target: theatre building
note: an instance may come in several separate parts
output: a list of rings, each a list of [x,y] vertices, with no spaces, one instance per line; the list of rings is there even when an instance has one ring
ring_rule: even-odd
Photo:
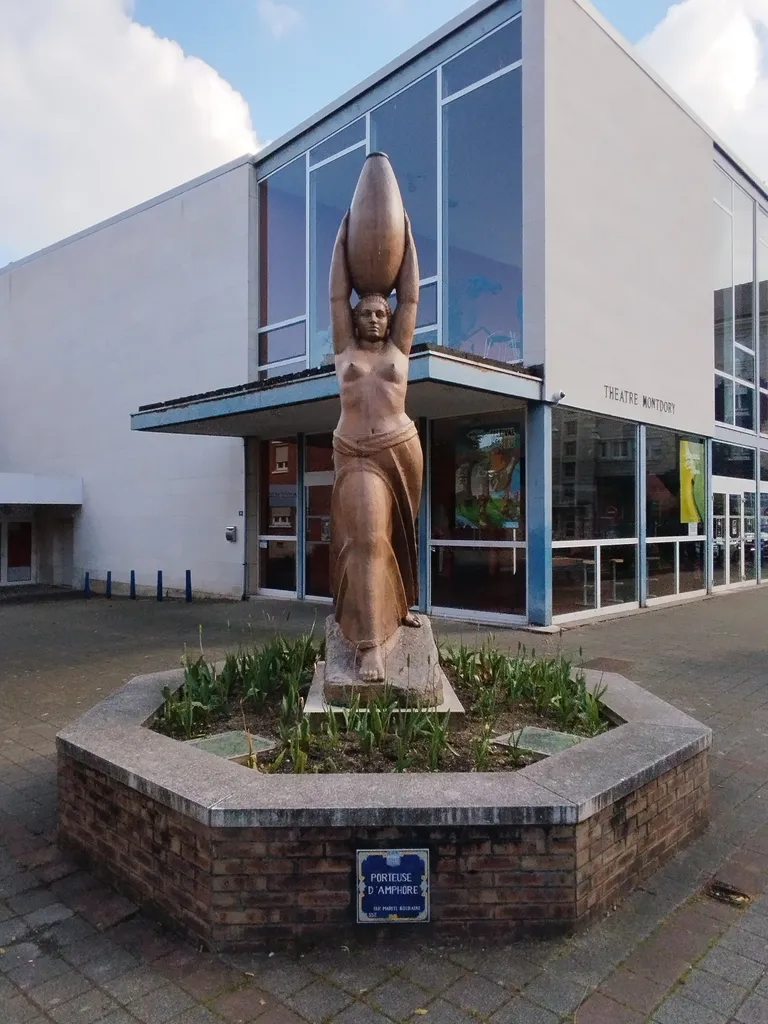
[[[391,159],[413,227],[421,274],[418,324],[411,358],[407,409],[418,425],[425,454],[424,488],[419,513],[419,608],[432,614],[489,622],[546,625],[749,586],[768,580],[768,197],[757,180],[583,0],[484,0],[296,130],[263,150],[0,272],[0,331],[10,330],[12,393],[31,380],[29,345],[51,354],[57,378],[46,382],[51,431],[34,446],[8,444],[45,470],[73,473],[84,478],[83,508],[75,515],[75,571],[137,572],[147,583],[159,567],[176,586],[190,567],[197,587],[219,594],[329,600],[330,495],[333,482],[332,433],[340,412],[330,333],[328,275],[333,242],[367,153],[384,150]],[[62,425],[61,377],[79,395],[73,423]],[[24,413],[20,405],[8,420],[21,437]]]

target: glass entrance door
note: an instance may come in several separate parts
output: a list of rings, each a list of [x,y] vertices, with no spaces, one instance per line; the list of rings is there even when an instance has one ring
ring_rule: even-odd
[[[305,539],[305,595],[309,598],[331,598],[331,590],[329,564],[330,544],[330,521],[331,499],[334,478],[333,463],[332,434],[312,435],[306,439],[304,483]]]
[[[723,587],[756,579],[756,523],[754,490],[740,492],[728,491],[714,491],[713,496],[713,581],[715,587]]]

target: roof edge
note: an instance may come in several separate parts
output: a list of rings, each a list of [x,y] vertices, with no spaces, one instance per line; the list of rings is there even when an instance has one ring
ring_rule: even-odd
[[[245,154],[153,197],[48,245],[0,268],[0,276],[81,239],[161,204],[244,165],[253,164],[255,154]]]

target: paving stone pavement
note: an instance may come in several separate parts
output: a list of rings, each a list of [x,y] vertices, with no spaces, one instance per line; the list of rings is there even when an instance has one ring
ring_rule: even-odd
[[[297,1024],[332,1020],[336,1024],[372,1024],[423,1019],[434,1024],[563,1024],[630,1024],[647,1021],[657,1024],[768,1024],[768,661],[764,641],[768,610],[768,588],[761,588],[546,635],[496,630],[496,642],[514,649],[520,642],[541,653],[559,650],[623,673],[713,727],[711,826],[705,834],[590,930],[568,940],[489,947],[418,944],[326,948],[305,953],[216,956],[202,952],[142,916],[134,905],[67,860],[55,847],[56,796],[54,738],[59,728],[136,673],[176,666],[183,646],[203,642],[210,656],[276,628],[294,631],[322,622],[328,607],[255,601],[240,604],[81,600],[0,606],[0,1024],[166,1024]],[[711,900],[703,890],[714,875],[754,897],[745,909]],[[485,629],[437,621],[437,632],[448,641],[483,639]]]

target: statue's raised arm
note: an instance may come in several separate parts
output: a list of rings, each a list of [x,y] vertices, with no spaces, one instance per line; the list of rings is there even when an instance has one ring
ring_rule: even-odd
[[[410,353],[416,324],[419,295],[419,273],[417,256],[409,218],[406,213],[405,218],[406,229],[404,258],[397,278],[396,287],[397,305],[392,319],[391,336],[393,344],[406,356]]]
[[[331,326],[334,354],[340,354],[354,341],[354,335],[352,313],[350,302],[352,287],[347,254],[347,239],[349,212],[344,217],[338,230],[332,255],[329,286]]]

